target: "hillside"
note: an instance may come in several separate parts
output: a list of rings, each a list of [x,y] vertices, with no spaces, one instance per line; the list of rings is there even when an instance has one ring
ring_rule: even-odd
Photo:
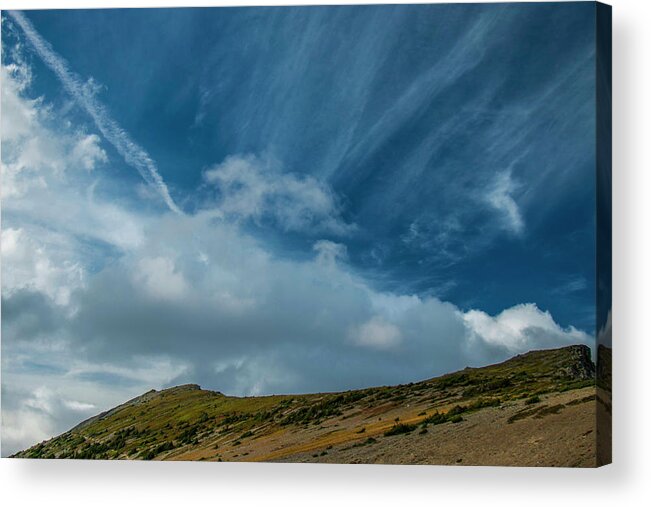
[[[480,368],[471,368],[421,382],[336,393],[250,397],[233,397],[187,385],[147,393],[82,423],[62,435],[18,453],[13,457],[42,458],[319,462],[551,466],[596,466],[597,448],[596,403],[610,404],[604,396],[598,396],[595,387],[595,369],[586,346],[571,346],[560,349],[529,352],[499,364]]]

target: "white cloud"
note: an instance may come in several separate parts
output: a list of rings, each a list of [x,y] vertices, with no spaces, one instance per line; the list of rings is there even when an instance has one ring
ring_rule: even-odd
[[[79,417],[89,417],[93,415],[94,405],[72,400],[66,400],[60,392],[44,385],[40,385],[32,389],[19,388],[17,393],[13,387],[3,390],[2,429],[2,455],[6,456],[39,442],[50,438],[54,435],[68,429],[61,427],[61,422],[70,425],[77,423]],[[77,418],[73,415],[71,413],[77,414]]]
[[[270,220],[286,231],[323,231],[338,234],[346,234],[354,229],[342,220],[338,203],[331,189],[324,183],[308,175],[299,175],[280,172],[277,164],[270,160],[263,160],[251,155],[229,157],[223,162],[212,167],[204,172],[204,181],[217,187],[219,194],[218,207],[225,215],[241,219],[250,219],[258,223]]]
[[[339,260],[345,260],[347,257],[347,249],[345,245],[327,240],[319,240],[313,244],[313,249],[317,254],[316,262],[326,266],[332,266]]]
[[[173,260],[163,257],[157,257],[155,258],[144,258],[139,260],[137,267],[134,273],[134,279],[137,284],[142,284],[153,298],[159,298],[169,300],[176,300],[181,298],[188,292],[188,286],[183,276],[176,270]]]
[[[550,315],[531,305],[518,305],[493,317],[477,310],[466,312],[437,298],[380,292],[345,264],[346,245],[323,239],[314,243],[314,258],[299,260],[274,255],[267,246],[246,233],[238,222],[249,219],[261,223],[271,220],[287,231],[305,230],[345,234],[353,229],[342,220],[336,198],[328,187],[313,178],[281,173],[269,162],[253,157],[232,157],[204,173],[206,182],[219,190],[217,205],[192,215],[150,214],[130,208],[128,199],[89,172],[104,161],[98,139],[49,127],[43,102],[30,102],[8,74],[2,98],[31,113],[3,151],[3,171],[21,167],[13,173],[17,191],[3,198],[3,390],[3,442],[14,450],[64,430],[81,419],[89,404],[103,410],[153,387],[190,380],[232,394],[323,391],[413,381],[460,368],[505,359],[514,352],[586,341],[589,336],[573,328],[560,328]]]
[[[571,326],[563,328],[556,323],[549,312],[542,311],[534,304],[520,304],[505,310],[493,317],[480,310],[472,310],[465,313],[463,318],[472,336],[481,340],[487,344],[500,347],[504,347],[511,353],[518,353],[537,348],[547,348],[575,343],[592,344],[593,339],[586,333]]]
[[[162,359],[133,358],[132,364],[116,367],[99,363],[84,363],[79,361],[77,353],[59,348],[51,348],[39,352],[38,345],[16,350],[13,344],[3,344],[4,350],[2,368],[2,456],[6,456],[63,432],[82,421],[102,411],[107,410],[152,388],[160,388],[184,370],[183,365]],[[21,366],[22,361],[29,363],[42,360],[46,356],[52,369],[28,370]],[[7,358],[6,350],[11,350],[11,359]],[[112,383],[104,378],[112,378]]]
[[[130,249],[141,242],[145,217],[131,214],[123,207],[95,195],[98,181],[86,178],[86,171],[107,160],[97,136],[68,131],[42,100],[32,100],[24,96],[29,87],[30,72],[24,64],[16,63],[2,67],[2,208],[3,212],[2,259],[3,297],[8,297],[25,290],[43,294],[62,307],[57,311],[66,314],[74,309],[67,307],[73,292],[83,286],[89,266],[96,270],[103,257],[101,253],[104,243],[118,249]],[[22,324],[37,322],[37,316],[32,316]]]
[[[24,96],[31,73],[18,64],[1,67],[3,85],[2,90],[2,205],[4,216],[18,216],[24,229],[33,239],[38,238],[43,243],[43,228],[34,224],[47,224],[48,230],[66,234],[70,243],[85,242],[90,238],[124,249],[132,248],[141,242],[145,216],[132,214],[114,198],[117,191],[109,182],[91,178],[88,171],[108,160],[97,135],[69,131],[61,127],[62,119],[54,117],[43,100],[32,100]],[[18,111],[29,120],[15,122]],[[69,250],[82,248],[71,244]]]
[[[25,136],[29,131],[37,114],[35,106],[40,103],[39,99],[29,101],[21,100],[20,96],[26,89],[31,81],[31,73],[28,66],[15,63],[1,66],[2,94],[1,141],[6,142],[12,142]]]
[[[182,213],[170,195],[168,188],[159,173],[156,164],[145,150],[132,140],[128,133],[121,128],[95,96],[99,86],[91,79],[85,82],[70,69],[69,65],[35,29],[29,20],[19,11],[7,11],[8,15],[20,26],[27,39],[47,66],[53,71],[64,87],[80,107],[88,113],[103,136],[111,143],[126,162],[137,170],[144,180],[158,191],[168,208],[175,213]]]
[[[510,170],[498,174],[496,178],[492,189],[490,189],[487,195],[487,199],[491,206],[499,212],[502,216],[505,228],[513,233],[517,235],[522,233],[525,225],[518,205],[513,197],[513,193],[517,190],[517,186],[512,177]]]
[[[41,441],[48,439],[57,434],[57,428],[49,414],[44,416],[28,407],[17,410],[2,409],[2,453],[3,457],[8,456],[15,452],[25,449]]]
[[[94,415],[89,412],[96,410],[96,405],[89,403],[85,403],[73,400],[63,400],[63,404],[72,411],[84,413],[90,413],[90,415]]]
[[[363,324],[353,331],[352,336],[355,343],[361,346],[382,349],[390,349],[398,345],[401,341],[402,335],[398,327],[386,321],[381,317],[375,316]]]
[[[67,305],[72,291],[82,286],[85,274],[83,268],[67,248],[56,251],[48,251],[46,246],[40,244],[29,236],[22,228],[4,228],[2,232],[2,271],[3,295],[10,295],[19,289],[29,289],[44,293],[59,305]]]
[[[107,162],[108,158],[105,152],[100,146],[100,138],[94,134],[81,136],[73,148],[71,155],[72,160],[77,162],[80,166],[89,171],[93,170],[98,162]]]
[[[35,136],[34,132],[38,130],[38,125],[43,112],[42,99],[27,99],[23,96],[31,81],[31,72],[26,65],[19,63],[8,64],[0,67],[0,76],[2,83],[2,106],[1,129],[2,151],[2,194],[5,199],[12,196],[22,195],[24,186],[43,186],[45,181],[33,174],[29,174],[22,181],[18,181],[24,171],[29,173],[32,167],[40,168],[48,165],[51,153],[46,153],[49,147],[45,136]],[[57,170],[57,166],[48,166],[53,170]]]
[[[92,334],[94,340],[83,342],[90,356],[120,361],[132,355],[167,354],[194,366],[187,380],[206,382],[228,392],[251,393],[249,369],[254,363],[265,386],[256,381],[256,391],[273,392],[346,388],[424,378],[466,366],[501,360],[525,350],[591,342],[587,334],[572,327],[563,328],[533,304],[518,305],[492,316],[478,310],[464,311],[437,298],[379,292],[343,263],[282,259],[269,254],[264,246],[234,226],[202,214],[182,217],[167,216],[150,226],[144,245],[91,279],[74,303],[78,309],[69,326],[74,341]],[[208,364],[217,357],[230,368],[216,373]],[[145,291],[133,291],[134,265],[141,278]],[[266,377],[265,369],[287,371],[287,376]],[[332,255],[332,245],[327,245],[327,255]]]

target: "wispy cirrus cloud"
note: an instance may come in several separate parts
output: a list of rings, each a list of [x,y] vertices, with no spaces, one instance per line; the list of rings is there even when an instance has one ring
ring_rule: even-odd
[[[19,11],[8,11],[9,16],[19,25],[29,42],[46,65],[54,72],[66,91],[70,94],[77,104],[87,112],[100,132],[115,148],[128,164],[135,168],[146,182],[156,189],[169,209],[175,213],[182,214],[181,210],[174,201],[165,182],[161,176],[155,163],[147,152],[131,138],[129,134],[114,120],[106,108],[95,96],[95,88],[91,82],[84,82],[70,67],[67,61],[57,53],[49,42],[42,37],[23,13]]]
[[[526,221],[528,237],[535,235],[534,214],[528,215],[527,192],[519,192],[518,183],[530,188],[529,164],[512,167],[511,161],[531,143],[531,117],[544,122],[548,111],[565,110],[563,88],[541,96],[540,109],[501,108],[499,89],[515,78],[498,68],[499,79],[480,79],[480,95],[464,87],[465,78],[501,62],[504,54],[491,41],[508,39],[523,19],[488,16],[457,28],[466,41],[430,56],[432,22],[423,23],[428,43],[412,36],[414,25],[397,23],[394,11],[378,20],[360,12],[363,43],[327,46],[328,41],[344,41],[319,18],[295,18],[287,38],[274,22],[273,31],[289,41],[287,65],[279,65],[279,55],[265,53],[255,64],[258,90],[217,57],[220,84],[232,78],[233,94],[207,81],[193,126],[196,132],[219,117],[224,150],[216,160],[212,144],[202,160],[205,181],[196,194],[214,190],[214,198],[196,213],[180,214],[150,156],[125,133],[95,98],[96,86],[80,79],[20,12],[11,15],[38,53],[105,136],[143,177],[139,194],[161,195],[173,213],[150,214],[116,181],[101,180],[93,168],[108,162],[99,137],[66,130],[66,113],[52,110],[51,122],[45,118],[45,100],[26,96],[29,67],[16,67],[3,77],[3,268],[3,454],[68,429],[79,420],[154,387],[191,381],[232,394],[322,391],[411,381],[471,365],[483,365],[529,349],[594,341],[541,301],[487,312],[481,300],[461,306],[443,301],[432,280],[452,285],[458,282],[447,267],[468,252],[479,252],[495,238],[512,235]],[[360,250],[355,244],[365,233],[370,255],[383,272],[417,260],[416,280],[427,280],[428,290],[384,288],[355,269]],[[280,251],[249,223],[267,224],[301,239],[308,252]],[[404,59],[387,56],[394,40],[402,56],[406,40],[426,49],[413,59],[425,64],[419,73],[403,74],[404,67],[384,67]],[[315,56],[326,53],[337,67],[310,75]],[[246,26],[268,47],[270,34],[246,18]],[[274,153],[286,166],[274,168],[267,158],[227,153]],[[388,257],[394,238],[414,257]],[[224,50],[236,66],[245,60],[232,43]],[[234,123],[218,108],[221,94],[227,98]],[[385,88],[379,73],[406,78]],[[568,166],[554,163],[556,149],[541,161],[551,169]],[[412,119],[421,117],[425,127],[420,136]],[[241,137],[245,134],[264,140],[264,146]],[[496,180],[495,168],[513,168]],[[344,196],[348,214],[343,214],[337,196]],[[445,153],[464,153],[468,157],[446,159]],[[483,285],[473,273],[473,294]],[[442,27],[456,24],[435,14]],[[484,268],[492,280],[503,272]],[[490,53],[499,61],[484,66]],[[252,48],[250,33],[240,39]],[[403,27],[409,35],[387,31]],[[306,44],[296,46],[297,32]],[[165,32],[157,41],[170,43]]]
[[[226,216],[239,220],[251,220],[258,223],[270,221],[286,231],[315,231],[343,235],[354,230],[355,226],[347,223],[340,217],[340,207],[334,193],[327,184],[309,175],[299,175],[281,171],[275,161],[248,155],[238,155],[226,158],[222,163],[214,165],[204,172],[204,181],[218,190],[218,208]]]
[[[488,201],[492,207],[502,215],[504,227],[513,234],[519,235],[524,231],[525,225],[520,209],[513,195],[518,186],[513,179],[510,171],[504,171],[497,174],[493,187],[489,192],[487,196]]]

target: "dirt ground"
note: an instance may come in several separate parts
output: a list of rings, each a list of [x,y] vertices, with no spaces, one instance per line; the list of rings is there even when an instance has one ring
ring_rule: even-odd
[[[353,448],[349,443],[334,446],[330,449],[320,448],[308,451],[288,454],[276,461],[288,461],[344,463],[412,464],[522,466],[596,467],[596,416],[597,402],[594,397],[595,388],[587,388],[543,397],[537,408],[519,403],[504,407],[482,409],[478,412],[466,415],[461,423],[429,426],[426,433],[420,434],[418,429],[408,434],[377,438],[377,442]],[[508,423],[509,418],[519,413],[527,413],[540,407],[539,412]]]
[[[596,397],[594,387],[540,396],[540,403],[527,405],[521,400],[498,407],[485,408],[473,413],[464,414],[462,422],[428,426],[425,433],[419,427],[410,433],[384,437],[384,431],[393,425],[396,418],[405,423],[421,421],[422,406],[415,405],[382,412],[380,417],[375,413],[361,411],[350,413],[331,424],[303,429],[299,432],[284,428],[259,439],[253,439],[235,448],[217,452],[206,448],[176,456],[172,459],[194,459],[236,461],[316,462],[325,463],[414,464],[519,466],[576,467],[595,467],[598,459],[597,446],[597,406],[605,412],[607,405]],[[609,427],[599,429],[606,436]]]

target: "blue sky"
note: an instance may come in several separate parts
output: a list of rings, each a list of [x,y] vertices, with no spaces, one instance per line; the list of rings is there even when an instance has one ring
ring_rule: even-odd
[[[595,4],[589,3],[341,7],[43,11],[3,15],[3,401],[3,415],[14,449],[68,428],[72,423],[149,388],[190,381],[235,394],[342,389],[415,380],[470,365],[485,364],[529,349],[593,341],[595,316]],[[22,432],[26,419],[39,421]]]

